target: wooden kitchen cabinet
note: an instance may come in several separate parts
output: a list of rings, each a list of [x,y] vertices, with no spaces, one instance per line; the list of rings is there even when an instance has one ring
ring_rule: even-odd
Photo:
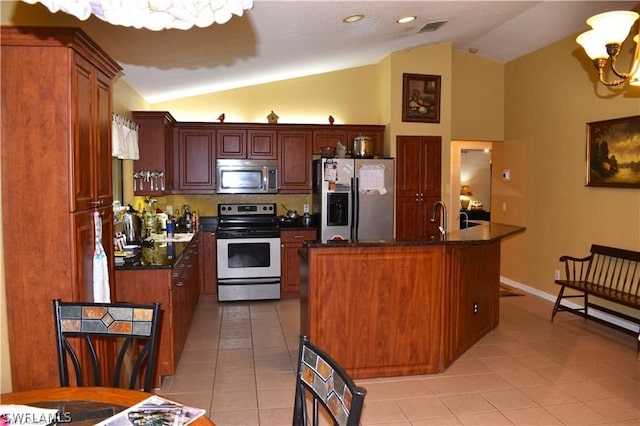
[[[479,336],[483,336],[498,325],[499,319],[499,288],[500,276],[499,263],[495,260],[500,258],[500,242],[496,241],[485,245],[459,245],[447,247],[446,264],[447,281],[453,284],[445,288],[445,299],[451,301],[451,309],[446,310],[444,320],[447,324],[451,324],[453,332],[448,336],[450,340],[444,348],[445,361],[447,365],[460,356],[479,340]]]
[[[217,295],[217,241],[215,231],[202,231],[201,234],[202,238],[201,249],[200,251],[201,255],[202,272],[201,289],[200,288],[201,295],[213,296]]]
[[[396,239],[405,240],[429,237],[438,233],[439,222],[432,223],[430,220],[432,208],[437,201],[441,199],[441,136],[398,136],[396,148]]]
[[[216,155],[216,134],[215,127],[203,125],[196,126],[179,124],[176,128],[176,136],[174,148],[174,188],[173,193],[180,194],[210,194],[215,193],[216,173],[215,165]]]
[[[282,229],[280,237],[281,239],[281,297],[285,298],[290,297],[299,297],[300,293],[300,262],[298,250],[303,247],[303,241],[313,241],[317,239],[317,229]]]
[[[177,364],[183,351],[192,317],[199,299],[200,276],[199,271],[199,248],[200,242],[196,234],[172,268],[117,269],[115,294],[118,302],[126,302],[148,304],[160,301],[162,314],[160,328],[157,375],[155,385],[160,386],[162,376],[175,374]]]
[[[335,147],[339,141],[345,146],[347,153],[352,150],[354,137],[363,136],[367,136],[372,138],[374,146],[374,154],[380,156],[384,156],[384,140],[385,126],[375,125],[337,125],[333,126],[319,126],[313,130],[313,154],[317,155],[321,154],[321,148],[326,146]]]
[[[176,121],[170,113],[165,111],[133,111],[132,120],[139,125],[138,136],[139,159],[134,162],[134,173],[163,173],[160,179],[164,179],[164,191],[159,185],[158,190],[143,178],[134,179],[134,196],[150,196],[166,194],[170,193],[173,186],[173,152],[174,128]]]
[[[4,240],[11,243],[4,252],[8,326],[13,391],[59,386],[57,359],[53,344],[55,340],[51,299],[59,298],[65,301],[92,301],[93,256],[95,240],[93,212],[97,211],[101,214],[104,249],[107,253],[110,280],[114,279],[112,246],[111,111],[111,81],[122,68],[81,30],[72,28],[16,27],[3,26],[1,30],[2,140],[2,191]]]
[[[245,126],[234,126],[216,130],[217,158],[224,159],[277,159],[277,148],[276,131],[271,129],[249,128]]]
[[[305,130],[278,130],[277,135],[278,139],[279,159],[279,193],[307,193],[311,191],[312,187],[312,132]]]
[[[316,155],[321,154],[321,149],[325,147],[336,147],[338,142],[342,143],[345,147],[347,151],[350,151],[352,146],[353,141],[348,141],[347,129],[331,127],[331,128],[313,131],[313,138],[312,153]]]

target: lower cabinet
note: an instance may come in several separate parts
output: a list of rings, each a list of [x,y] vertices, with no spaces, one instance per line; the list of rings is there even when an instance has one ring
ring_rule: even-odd
[[[298,251],[303,246],[302,242],[306,240],[317,240],[317,231],[314,229],[292,229],[290,230],[281,230],[281,297],[299,297],[300,293],[300,263]]]
[[[201,290],[201,295],[214,296],[217,294],[217,248],[216,235],[214,231],[204,231],[200,233],[202,237],[201,248],[202,271]]]
[[[200,281],[199,266],[199,243],[198,236],[194,236],[192,241],[173,268],[166,268],[116,269],[115,297],[117,302],[126,302],[150,304],[154,302],[161,302],[161,314],[159,344],[156,380],[154,386],[160,386],[162,377],[175,374],[177,364],[184,347],[193,313],[198,302]]]

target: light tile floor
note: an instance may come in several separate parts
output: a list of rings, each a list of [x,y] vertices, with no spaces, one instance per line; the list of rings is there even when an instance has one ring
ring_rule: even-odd
[[[431,375],[357,380],[358,384],[367,389],[362,424],[401,425],[640,425],[640,361],[636,360],[635,337],[567,313],[559,313],[553,324],[549,320],[552,307],[550,302],[532,295],[501,298],[500,325],[469,350],[442,374]],[[159,393],[208,410],[207,414],[217,426],[238,425],[290,425],[294,396],[294,376],[299,330],[299,300],[283,300],[272,302],[224,303],[201,301],[197,307],[186,344],[175,375],[165,379]]]

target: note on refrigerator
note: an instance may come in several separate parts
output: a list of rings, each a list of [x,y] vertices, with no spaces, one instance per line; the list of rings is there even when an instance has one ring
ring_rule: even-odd
[[[359,168],[359,182],[361,191],[382,191],[386,192],[385,187],[385,167],[382,165],[364,165]]]

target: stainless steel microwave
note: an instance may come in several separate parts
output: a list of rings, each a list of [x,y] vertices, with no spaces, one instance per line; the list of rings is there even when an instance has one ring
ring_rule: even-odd
[[[269,193],[278,193],[278,160],[253,160],[231,159],[218,159],[216,163],[217,179],[217,193],[246,194]]]

